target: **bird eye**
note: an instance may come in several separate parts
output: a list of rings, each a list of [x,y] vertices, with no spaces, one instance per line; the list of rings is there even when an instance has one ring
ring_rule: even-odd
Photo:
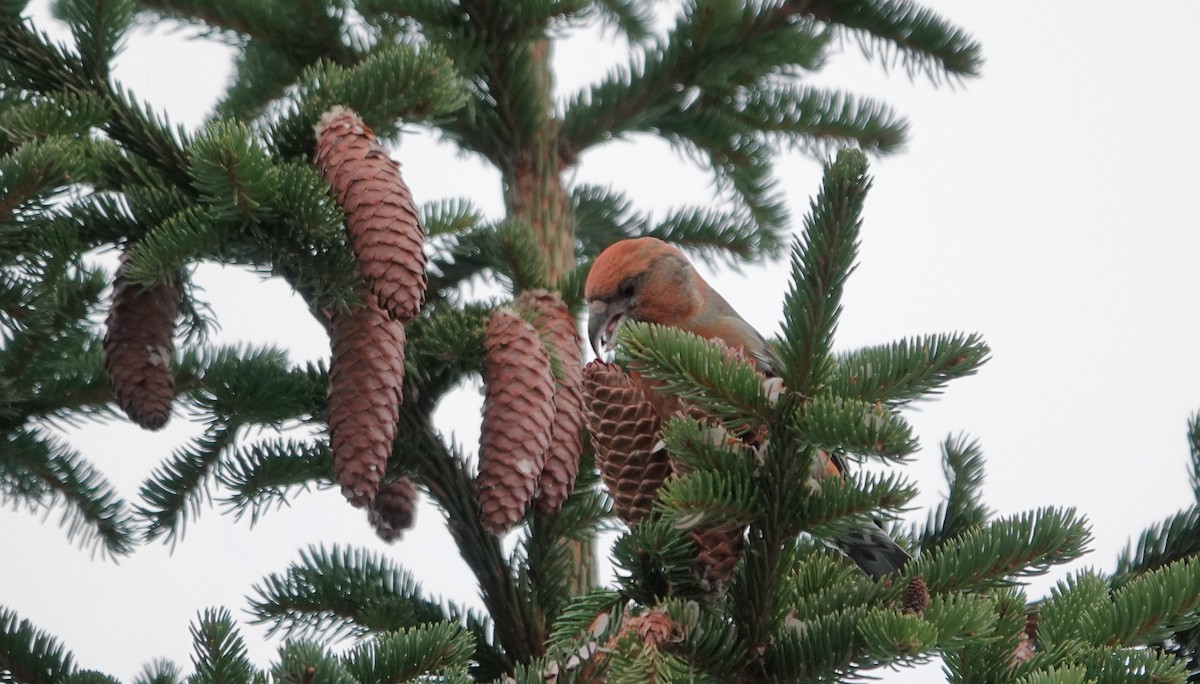
[[[627,298],[634,296],[636,289],[636,282],[632,279],[625,279],[620,286],[620,295]]]

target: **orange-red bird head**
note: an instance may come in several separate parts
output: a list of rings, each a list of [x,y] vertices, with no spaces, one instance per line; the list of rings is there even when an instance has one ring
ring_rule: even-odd
[[[678,248],[656,238],[644,237],[619,241],[605,249],[594,262],[585,285],[585,294],[589,315],[589,338],[596,355],[612,344],[616,329],[627,319],[677,326],[692,318],[704,304],[704,293],[709,288]]]

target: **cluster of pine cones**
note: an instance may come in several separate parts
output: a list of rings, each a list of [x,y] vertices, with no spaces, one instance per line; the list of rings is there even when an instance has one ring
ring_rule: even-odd
[[[649,514],[661,485],[673,471],[665,452],[656,446],[662,423],[642,392],[618,367],[598,362],[582,367],[581,343],[575,319],[559,295],[546,291],[527,291],[507,306],[496,309],[487,323],[483,375],[485,394],[477,483],[481,521],[489,531],[500,535],[518,524],[531,506],[548,515],[560,509],[575,484],[586,418],[600,471],[621,519],[634,526]],[[407,476],[384,478],[403,398],[405,323],[420,313],[427,285],[424,227],[399,169],[370,129],[350,110],[334,107],[317,125],[315,162],[344,211],[348,239],[366,284],[361,306],[328,312],[332,351],[328,395],[328,421],[335,474],[345,497],[355,506],[368,508],[370,522],[383,539],[395,540],[412,524],[417,488]],[[160,429],[169,419],[174,392],[173,333],[181,302],[178,288],[171,283],[145,288],[127,281],[123,264],[116,276],[104,343],[107,369],[118,404],[135,423],[147,429]],[[727,576],[740,551],[741,530],[703,530],[693,534],[712,575]]]

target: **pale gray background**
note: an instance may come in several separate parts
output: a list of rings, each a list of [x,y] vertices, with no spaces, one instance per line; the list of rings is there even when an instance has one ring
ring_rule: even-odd
[[[981,439],[989,458],[985,500],[1003,515],[1047,505],[1079,507],[1092,520],[1095,551],[1082,562],[1031,583],[1030,596],[1042,595],[1051,581],[1086,564],[1108,569],[1131,535],[1190,503],[1184,423],[1200,403],[1198,256],[1195,26],[1200,25],[1200,4],[1178,0],[1134,6],[1115,2],[951,2],[925,2],[966,29],[985,46],[983,77],[954,90],[884,74],[850,43],[817,80],[886,101],[912,119],[908,152],[872,163],[876,183],[866,208],[860,266],[848,285],[837,343],[841,350],[941,330],[979,331],[992,346],[995,357],[978,376],[955,383],[942,399],[909,412],[924,446],[907,471],[926,491],[917,503],[932,506],[943,491],[937,445],[950,432],[965,431]],[[474,602],[474,585],[433,508],[423,507],[416,529],[391,548],[376,539],[362,516],[332,490],[297,497],[290,508],[267,516],[255,529],[206,508],[175,549],[153,544],[119,563],[89,559],[53,525],[22,510],[0,509],[0,602],[66,642],[82,666],[129,678],[150,658],[169,656],[187,669],[191,646],[187,625],[203,607],[226,605],[240,618],[251,586],[268,573],[284,569],[305,545],[335,543],[378,550],[412,570],[431,592]],[[134,31],[117,65],[117,78],[176,122],[195,128],[230,76],[228,49],[178,30]],[[222,325],[215,341],[284,344],[297,362],[328,355],[327,339],[285,285],[244,273],[203,265],[199,279]],[[587,154],[574,180],[613,184],[649,209],[710,199],[708,179],[660,142],[637,138]],[[414,130],[395,152],[418,201],[465,194],[496,216],[502,207],[497,173]],[[152,435],[125,424],[72,430],[72,438],[130,501],[147,474],[194,428],[178,413],[166,433]],[[787,275],[782,263],[713,274],[715,286],[762,331],[775,334]],[[621,46],[589,34],[573,36],[556,50],[559,84],[566,93],[601,75],[621,54]],[[819,180],[819,164],[796,154],[784,154],[777,168],[797,225]],[[440,425],[468,445],[478,440],[478,384],[456,394],[441,410]],[[257,664],[267,665],[277,644],[263,639],[261,627],[242,627]],[[889,682],[941,680],[937,664],[884,677]],[[34,1],[33,12],[45,29],[46,2]]]

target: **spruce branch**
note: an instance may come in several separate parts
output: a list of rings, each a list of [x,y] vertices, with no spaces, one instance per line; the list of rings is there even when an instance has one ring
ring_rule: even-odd
[[[194,673],[189,679],[189,684],[252,684],[260,679],[261,675],[249,661],[245,643],[235,625],[232,615],[225,609],[207,609],[190,628],[194,644],[193,666]]]
[[[748,473],[725,473],[706,470],[694,472],[686,476],[668,480],[658,492],[659,498],[655,508],[680,529],[690,530],[699,528],[747,525],[754,517],[752,481]]]
[[[60,441],[37,428],[26,427],[0,431],[0,446],[4,456],[0,461],[0,490],[15,506],[23,503],[36,510],[61,509],[60,525],[65,528],[68,539],[79,543],[93,552],[100,550],[104,555],[113,557],[130,553],[135,545],[136,526],[125,502],[110,483],[75,451]]]
[[[321,115],[337,104],[355,111],[380,138],[386,140],[398,133],[396,122],[412,123],[440,119],[463,107],[466,96],[465,85],[454,64],[443,50],[431,45],[418,50],[406,45],[380,46],[349,67],[323,61],[305,69],[284,114],[267,125],[267,133],[273,152],[284,159],[304,160],[311,154],[313,129]]]
[[[255,623],[269,625],[267,634],[281,633],[288,637],[335,639],[371,633],[383,633],[431,622],[445,621],[448,615],[442,606],[422,596],[420,586],[409,573],[398,568],[390,560],[370,552],[337,546],[327,549],[322,546],[301,551],[299,561],[291,564],[284,572],[268,575],[255,586],[249,607]]]
[[[1199,506],[1200,504],[1200,411],[1189,416],[1187,436],[1190,456],[1190,465],[1189,480]]]
[[[326,443],[278,438],[239,448],[221,463],[216,475],[218,482],[230,492],[221,499],[221,504],[239,520],[248,513],[252,526],[269,510],[290,505],[297,493],[312,488],[322,489],[332,486],[333,476],[332,456]]]
[[[868,347],[838,355],[828,385],[830,392],[837,396],[855,397],[871,402],[882,402],[890,406],[896,406],[938,394],[951,380],[972,375],[990,358],[990,349],[977,334],[966,335],[955,333],[900,340],[891,344]]]
[[[69,186],[77,176],[87,176],[80,162],[87,158],[82,155],[83,145],[69,138],[57,136],[22,143],[11,153],[0,158],[0,223],[18,222],[27,215],[45,211]]]
[[[885,593],[883,586],[870,580],[850,564],[843,561],[837,552],[823,549],[808,540],[791,544],[790,553],[795,556],[795,562],[790,565],[780,587],[781,596],[780,605],[790,619],[805,621],[853,607],[865,607],[878,604]]]
[[[803,403],[795,417],[795,427],[814,446],[829,451],[842,450],[856,454],[891,460],[900,460],[917,450],[918,445],[908,422],[897,413],[878,404],[873,405],[863,401],[820,396]]]
[[[236,429],[218,422],[210,425],[202,436],[195,438],[190,445],[176,449],[169,460],[161,464],[141,486],[139,493],[142,503],[136,506],[136,512],[144,525],[144,537],[148,541],[163,537],[173,543],[181,537],[190,516],[198,515],[201,506],[208,498],[208,483],[223,452],[236,442]]]
[[[410,403],[401,407],[400,429],[396,438],[409,445],[417,460],[415,476],[445,513],[447,525],[463,559],[478,578],[482,599],[496,625],[496,636],[503,649],[504,670],[510,670],[513,662],[527,662],[541,647],[538,624],[530,605],[520,593],[497,538],[483,529],[474,478],[457,446],[445,444],[431,424],[428,410],[415,409]],[[482,342],[474,348],[482,351]]]
[[[0,131],[9,136],[11,142],[18,143],[58,136],[76,139],[84,138],[91,129],[101,126],[107,113],[103,100],[92,93],[61,92],[43,96],[26,97],[9,106],[0,108]]]
[[[792,87],[772,82],[751,92],[735,115],[755,130],[761,131],[766,138],[780,145],[826,155],[841,146],[856,145],[865,150],[881,154],[899,151],[907,137],[908,123],[887,106],[868,98],[859,98],[841,91],[832,91],[811,87]]]
[[[871,184],[865,154],[851,150],[842,150],[832,162],[826,164],[821,191],[812,201],[809,214],[804,218],[804,231],[793,246],[791,261],[791,284],[785,297],[783,332],[784,343],[780,347],[780,355],[784,363],[785,383],[791,391],[811,396],[824,386],[833,368],[831,353],[833,337],[841,310],[841,296],[845,282],[855,266],[864,200]]]
[[[594,0],[590,4],[597,11],[604,22],[613,25],[621,31],[627,39],[635,43],[642,42],[652,37],[652,25],[653,17],[650,5],[636,0]]]
[[[1096,631],[1084,630],[1085,620],[1095,613],[1113,613],[1112,588],[1107,578],[1092,570],[1083,570],[1062,579],[1051,588],[1049,595],[1038,604],[1038,645],[1049,650],[1061,645],[1069,645],[1074,639],[1091,643],[1097,635]]]
[[[1069,562],[1082,555],[1091,537],[1083,519],[1071,508],[1062,509],[1045,508],[1016,516],[992,521],[959,537],[953,546],[942,546],[914,559],[903,571],[903,575],[923,577],[932,594],[982,587],[1003,586],[1018,578],[1042,574],[1053,566]]]
[[[991,517],[991,511],[981,502],[981,489],[984,477],[984,467],[982,449],[977,441],[968,439],[965,435],[947,438],[941,445],[943,470],[950,488],[945,498],[928,517],[923,530],[913,530],[914,537],[919,540],[921,550],[926,551],[943,546],[962,535],[980,527]]]
[[[341,3],[324,0],[263,0],[252,3],[229,3],[216,0],[137,0],[143,11],[149,10],[159,17],[190,23],[212,31],[224,33],[228,39],[241,40],[250,44],[260,42],[285,54],[291,63],[293,71],[322,58],[344,64],[352,62],[357,55],[347,36],[345,9]]]
[[[110,65],[120,48],[120,43],[126,31],[131,27],[135,10],[132,0],[63,0],[51,4],[56,18],[65,21],[71,29],[83,67],[92,78],[99,81],[108,80],[110,73]]]
[[[56,684],[76,670],[73,656],[56,638],[34,626],[29,620],[20,618],[16,612],[0,605],[0,673],[0,678],[24,684]]]
[[[279,189],[274,181],[274,166],[265,149],[250,129],[243,124],[225,121],[209,123],[188,145],[189,169],[192,185],[203,201],[212,205],[214,213],[251,219],[265,212],[263,208],[272,204],[271,198],[279,194]]]
[[[900,510],[918,494],[916,487],[896,474],[861,473],[838,479],[824,481],[819,484],[819,491],[805,498],[790,516],[796,525],[818,537],[830,538],[873,524],[880,510],[891,511]]]
[[[935,13],[907,0],[816,0],[808,4],[808,13],[838,29],[848,30],[861,37],[860,43],[867,56],[878,55],[885,66],[892,66],[898,58],[911,73],[923,73],[935,83],[946,77],[959,78],[978,75],[983,62],[980,45],[969,37],[963,30],[951,25]]]
[[[401,629],[377,636],[347,653],[343,660],[347,672],[360,682],[398,682],[422,679],[436,675],[458,675],[465,678],[468,662],[475,650],[471,634],[458,625],[447,623],[435,623]]]
[[[1148,527],[1126,547],[1118,558],[1114,575],[1112,579],[1114,586],[1120,587],[1146,572],[1158,569],[1176,561],[1200,555],[1200,508],[1193,506]]]
[[[478,227],[483,221],[483,212],[468,198],[460,198],[456,197],[426,202],[421,205],[421,224],[425,227],[428,237],[431,239],[443,236],[460,234]]]
[[[621,365],[632,368],[649,380],[660,384],[659,391],[679,397],[701,409],[722,418],[731,429],[738,430],[765,423],[772,411],[770,400],[763,387],[765,379],[749,362],[726,347],[680,329],[632,321],[619,328],[617,360]]]
[[[271,674],[274,680],[283,684],[362,684],[347,671],[340,658],[325,648],[311,641],[301,640],[286,642],[279,650],[279,661],[272,667]]]
[[[1193,628],[1200,623],[1200,561],[1190,557],[1146,573],[1122,586],[1112,594],[1111,603],[1106,602],[1084,613],[1079,635],[1097,645],[1116,647],[1143,646],[1164,640],[1177,632]]]
[[[181,670],[177,664],[167,659],[159,658],[145,664],[133,680],[133,684],[180,684],[183,680]]]

